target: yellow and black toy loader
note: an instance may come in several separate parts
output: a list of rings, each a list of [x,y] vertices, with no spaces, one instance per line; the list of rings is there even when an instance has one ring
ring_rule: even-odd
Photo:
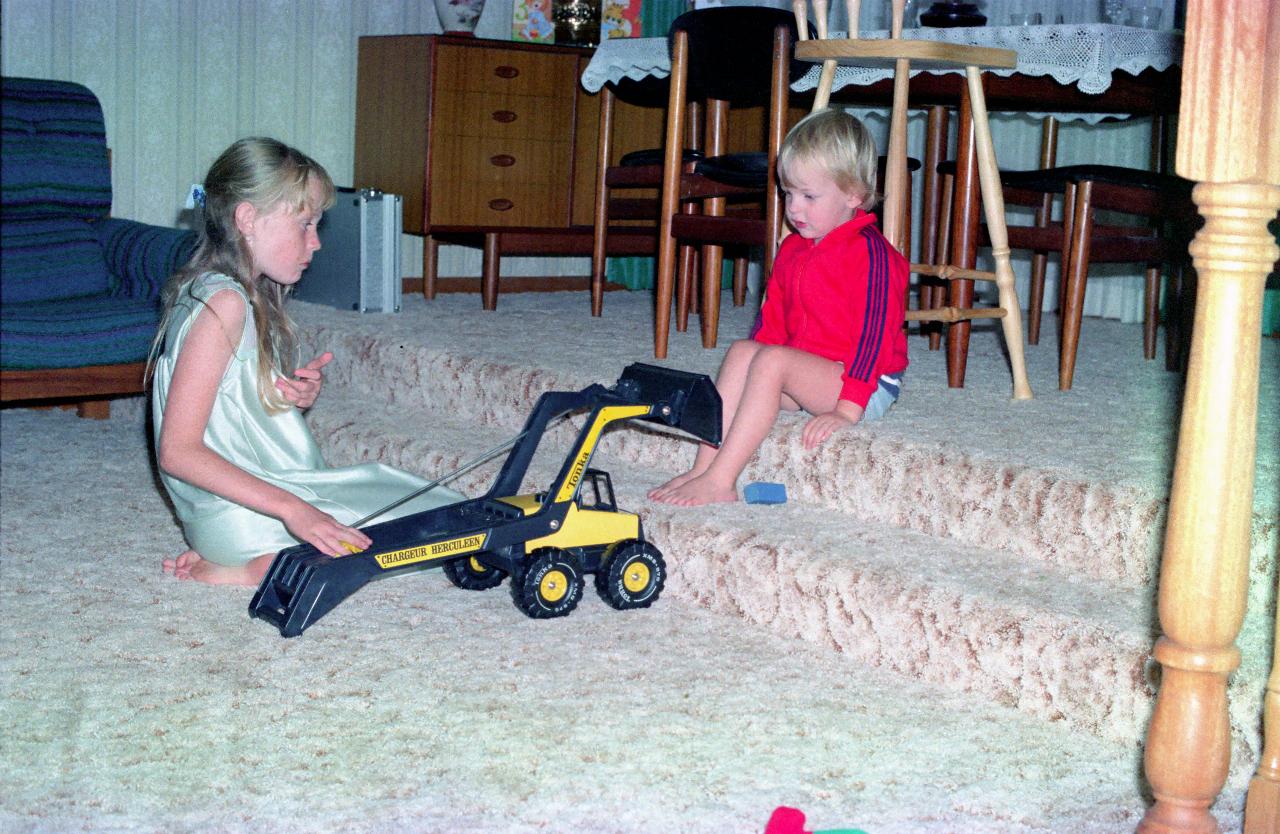
[[[638,515],[617,509],[609,476],[588,466],[605,427],[620,420],[643,420],[678,428],[717,446],[721,435],[721,400],[709,377],[640,363],[628,366],[612,388],[594,384],[577,392],[544,392],[520,434],[496,450],[511,449],[492,487],[483,496],[362,528],[373,544],[362,552],[335,558],[326,556],[307,543],[279,551],[250,603],[249,615],[274,623],[284,637],[294,637],[370,581],[439,566],[454,585],[471,591],[493,588],[509,575],[515,606],[533,619],[568,615],[581,599],[584,574],[594,574],[598,594],[616,610],[647,607],[659,597],[667,571],[661,553],[644,536]],[[550,421],[585,409],[591,409],[561,469],[545,492],[516,495]],[[452,477],[456,472],[428,484],[425,490]]]

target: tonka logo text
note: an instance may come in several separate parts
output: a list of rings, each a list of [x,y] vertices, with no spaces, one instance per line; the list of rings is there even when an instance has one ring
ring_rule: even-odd
[[[485,536],[481,533],[390,552],[378,555],[374,558],[383,569],[403,566],[426,560],[453,555],[459,555],[479,550],[483,547]]]

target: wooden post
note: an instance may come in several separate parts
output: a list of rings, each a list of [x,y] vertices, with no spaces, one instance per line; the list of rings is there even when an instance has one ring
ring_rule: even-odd
[[[1162,682],[1147,738],[1144,766],[1156,800],[1138,828],[1142,832],[1214,832],[1219,829],[1209,810],[1225,782],[1231,753],[1226,684],[1240,657],[1234,642],[1243,619],[1248,580],[1263,291],[1266,275],[1280,252],[1266,229],[1280,202],[1280,7],[1274,0],[1188,0],[1176,171],[1199,182],[1192,195],[1206,221],[1189,248],[1200,279],[1160,579],[1159,612],[1163,636],[1156,642],[1155,657],[1163,666]],[[1275,800],[1279,785],[1264,765],[1250,791],[1250,807],[1259,810]],[[1275,709],[1265,735],[1275,748]]]
[[[1264,703],[1265,745],[1256,775],[1252,779],[1248,793],[1245,815],[1245,834],[1274,834],[1280,830],[1280,666],[1273,664]],[[1280,619],[1277,619],[1273,641],[1273,645],[1280,645]]]

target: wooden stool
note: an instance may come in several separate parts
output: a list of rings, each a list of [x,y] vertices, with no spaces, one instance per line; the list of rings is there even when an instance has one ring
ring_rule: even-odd
[[[945,265],[912,263],[912,272],[950,282],[947,305],[907,311],[907,321],[940,321],[948,324],[948,384],[962,388],[968,343],[968,323],[974,319],[1000,318],[1010,360],[1014,399],[1031,399],[1032,393],[1025,371],[1022,319],[1009,254],[1003,199],[987,115],[985,96],[980,73],[982,67],[1014,69],[1018,61],[1015,51],[901,38],[904,0],[892,0],[891,38],[872,40],[857,38],[859,0],[846,0],[851,36],[843,39],[827,39],[828,1],[814,0],[819,39],[808,40],[801,25],[801,40],[796,47],[797,59],[823,63],[814,110],[828,106],[837,65],[894,67],[894,88],[888,152],[888,173],[885,185],[884,234],[900,251],[910,252],[907,236],[907,205],[906,136],[908,101],[908,80],[912,65],[934,69],[964,69],[967,83],[961,106],[960,135],[963,162],[966,148],[976,154],[983,209],[992,245],[994,273]],[[973,284],[975,280],[995,281],[999,294],[999,305],[990,309],[973,307]],[[956,204],[966,218],[974,211],[975,197],[967,174],[958,182]],[[794,0],[793,9],[799,22],[807,18],[807,0]]]

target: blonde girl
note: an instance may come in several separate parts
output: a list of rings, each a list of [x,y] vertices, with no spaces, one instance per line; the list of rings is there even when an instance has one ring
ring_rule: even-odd
[[[236,141],[212,164],[204,184],[204,221],[193,257],[166,285],[163,316],[152,354],[152,405],[157,463],[190,549],[162,563],[165,571],[177,577],[217,584],[257,584],[278,550],[305,541],[331,557],[370,546],[370,537],[349,524],[425,485],[421,478],[380,464],[327,468],[302,414],[319,396],[330,352],[299,366],[297,337],[283,303],[321,245],[315,227],[334,199],[334,185],[324,168],[302,153],[275,140],[255,137]],[[386,519],[461,499],[459,494],[439,487],[387,514]]]

